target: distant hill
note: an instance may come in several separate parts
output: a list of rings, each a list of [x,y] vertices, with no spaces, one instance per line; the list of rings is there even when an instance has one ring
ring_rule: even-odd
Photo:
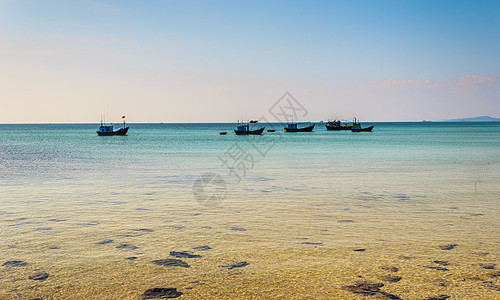
[[[465,118],[458,119],[454,119],[442,120],[445,122],[500,122],[500,118],[496,118],[489,116],[477,116],[479,117]]]

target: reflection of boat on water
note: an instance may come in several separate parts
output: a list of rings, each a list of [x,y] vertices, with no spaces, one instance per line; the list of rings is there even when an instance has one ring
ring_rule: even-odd
[[[305,124],[309,124],[309,126],[304,127],[300,127],[298,123],[287,123],[285,127],[284,128],[285,132],[309,132],[313,131],[315,124],[311,124],[310,122],[306,123]],[[303,124],[305,123],[299,123],[302,124]]]
[[[101,123],[98,131],[96,131],[99,136],[103,136],[122,135],[126,135],[128,131],[129,127],[126,127],[125,118],[125,116],[122,116],[123,121],[124,119],[123,126],[123,127],[115,131],[113,129],[113,125],[106,125],[101,119]]]
[[[368,132],[372,131],[372,130],[374,127],[374,125],[371,126],[363,128],[359,127],[361,128],[352,128],[351,131],[354,132]]]
[[[260,135],[264,131],[265,127],[263,127],[259,129],[254,130],[250,130],[250,127],[248,123],[238,123],[237,128],[233,131],[238,135],[247,135],[251,134]]]

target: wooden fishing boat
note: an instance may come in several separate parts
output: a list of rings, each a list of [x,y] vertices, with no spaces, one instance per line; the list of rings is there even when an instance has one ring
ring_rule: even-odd
[[[250,127],[248,123],[238,123],[237,128],[233,131],[238,135],[251,135],[249,134],[260,135],[264,131],[265,127],[263,127],[259,129],[254,130],[250,130]]]
[[[285,127],[284,128],[285,132],[309,132],[313,131],[315,124],[307,123],[311,125],[304,127],[300,128],[298,123],[287,123]]]
[[[346,123],[343,126],[340,120],[333,120],[335,121],[330,121],[325,124],[327,130],[350,130],[352,129],[354,125],[350,125]]]
[[[113,125],[106,125],[101,119],[100,127],[98,128],[100,129],[95,132],[100,136],[105,136],[122,135],[126,135],[129,129],[130,128],[126,126],[125,120],[125,116],[122,116],[123,121],[124,119],[123,126],[123,127],[115,131],[113,129]]]
[[[351,131],[354,132],[368,132],[372,131],[372,130],[374,127],[374,125],[371,126],[363,128],[359,127],[361,128],[352,128]]]

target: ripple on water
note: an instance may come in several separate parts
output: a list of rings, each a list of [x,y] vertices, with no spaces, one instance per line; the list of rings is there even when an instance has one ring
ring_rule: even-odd
[[[140,248],[138,246],[125,244],[126,245],[122,245],[116,246],[116,249],[123,250],[135,250]]]
[[[205,251],[213,249],[211,247],[207,245],[202,245],[204,246],[197,246],[192,249],[196,250]]]

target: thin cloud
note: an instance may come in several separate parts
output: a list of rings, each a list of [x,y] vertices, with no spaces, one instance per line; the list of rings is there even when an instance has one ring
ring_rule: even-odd
[[[480,75],[464,75],[459,78],[457,84],[461,86],[477,86],[496,85],[500,85],[500,81],[498,77],[498,75],[490,75],[486,76]]]
[[[458,79],[445,82],[439,82],[430,80],[416,79],[409,79],[403,80],[393,79],[393,78],[381,81],[372,81],[368,83],[370,88],[379,89],[425,89],[447,87],[482,87],[500,85],[500,80],[498,75],[462,75]]]
[[[399,80],[391,78],[383,81],[373,81],[369,82],[369,86],[373,88],[412,88],[416,89],[438,87],[442,84],[428,80],[417,79],[415,80],[411,79],[403,80]]]

